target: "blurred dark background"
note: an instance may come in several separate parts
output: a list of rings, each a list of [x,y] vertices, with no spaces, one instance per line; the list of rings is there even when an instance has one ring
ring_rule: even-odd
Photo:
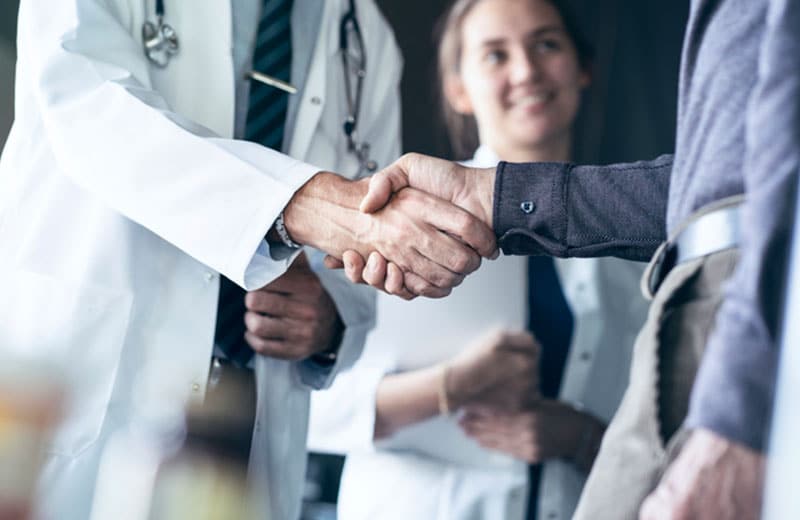
[[[674,141],[678,70],[683,31],[688,14],[689,0],[570,0],[596,50],[593,85],[586,95],[586,101],[576,129],[575,156],[579,162],[606,163],[650,158],[673,151]],[[443,128],[438,122],[432,122],[431,114],[439,113],[434,101],[435,77],[433,27],[449,0],[376,0],[394,29],[405,60],[405,70],[402,89],[403,97],[404,150],[421,152],[447,157],[451,156]],[[13,77],[15,25],[18,0],[3,0],[0,4],[0,144],[4,143],[13,115]],[[321,504],[335,499],[342,458],[327,456],[313,459],[309,469],[307,518],[331,518],[330,508]]]

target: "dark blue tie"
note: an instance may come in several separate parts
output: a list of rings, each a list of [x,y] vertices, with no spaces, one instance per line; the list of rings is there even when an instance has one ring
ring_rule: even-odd
[[[528,271],[529,330],[534,334],[541,346],[540,371],[539,375],[541,393],[545,398],[552,399],[558,398],[573,331],[574,319],[558,278],[553,258],[545,256],[529,257]],[[527,520],[535,520],[537,515],[539,486],[541,478],[541,465],[530,466],[530,488]]]
[[[291,73],[291,27],[290,20],[292,0],[265,0],[254,47],[253,70],[284,81],[289,82]],[[288,94],[283,91],[256,81],[251,81],[248,113],[244,138],[276,150],[281,150],[288,105]],[[226,278],[222,277],[218,304],[215,343],[230,361],[239,366],[247,366],[254,353],[244,339],[245,328],[244,317],[246,310],[244,303],[245,291]]]

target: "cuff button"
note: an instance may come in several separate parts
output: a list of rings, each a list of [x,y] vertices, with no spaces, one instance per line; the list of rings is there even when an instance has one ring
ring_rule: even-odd
[[[528,214],[532,213],[535,209],[535,203],[531,201],[525,201],[520,204],[520,208],[523,213]]]

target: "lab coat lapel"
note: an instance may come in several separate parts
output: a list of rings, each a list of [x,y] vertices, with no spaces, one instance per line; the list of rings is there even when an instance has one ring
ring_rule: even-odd
[[[165,9],[169,16],[168,23],[173,24],[180,37],[180,52],[163,73],[175,75],[163,84],[174,93],[170,101],[179,113],[190,115],[192,119],[223,137],[233,138],[235,121],[235,83],[232,50],[232,8],[230,0],[199,0],[188,2],[181,0],[166,0]]]
[[[329,93],[327,87],[328,71],[329,63],[338,48],[337,37],[338,24],[327,23],[326,21],[339,18],[341,2],[337,0],[324,2],[323,22],[314,49],[306,81],[298,108],[295,128],[288,147],[288,155],[303,160],[307,157],[313,136],[317,128],[325,103],[336,101],[327,99]],[[305,37],[310,35],[300,35],[293,31],[293,38]]]

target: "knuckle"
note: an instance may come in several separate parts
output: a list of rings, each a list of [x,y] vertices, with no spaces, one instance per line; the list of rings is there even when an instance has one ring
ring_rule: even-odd
[[[457,250],[459,251],[454,251],[449,260],[448,268],[457,273],[466,273],[471,272],[476,269],[475,264],[481,265],[478,259],[476,262],[476,255],[472,255],[464,250]]]

